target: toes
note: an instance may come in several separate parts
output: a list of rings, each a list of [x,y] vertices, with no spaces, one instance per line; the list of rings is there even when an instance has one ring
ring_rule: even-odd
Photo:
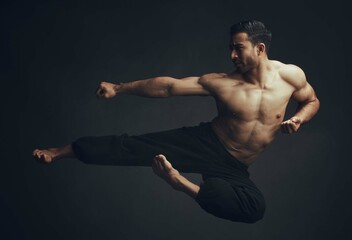
[[[171,165],[167,160],[165,156],[161,154],[159,154],[155,156],[152,164],[152,168],[154,172],[155,173],[160,175],[163,172],[168,172],[171,166]]]
[[[164,172],[164,169],[161,164],[160,161],[159,161],[155,159],[154,160],[152,164],[152,169],[155,175],[156,174],[158,176],[162,176]]]
[[[37,149],[35,149],[32,154],[33,154],[33,156],[37,155],[39,152],[39,150]]]
[[[44,154],[43,151],[37,149],[33,151],[33,156],[39,158]]]
[[[37,157],[40,158],[42,154],[43,153],[38,151],[36,154]]]
[[[155,156],[154,159],[154,160],[158,162],[162,162],[166,161],[166,157],[163,155],[159,154]]]
[[[164,155],[160,154],[156,156],[155,159],[159,166],[163,168],[167,167],[168,163],[169,163]]]
[[[39,156],[39,159],[43,161],[45,158],[45,156],[42,152]]]
[[[154,160],[152,164],[152,169],[154,173],[157,173],[157,168]]]
[[[156,161],[156,165],[160,171],[164,171],[164,168],[163,163],[162,163],[160,158],[159,157]]]
[[[165,172],[163,173],[168,173],[174,169],[172,165],[167,159],[164,155],[160,154],[159,154],[154,157],[154,158],[152,166],[153,167],[153,171],[156,172],[156,171],[160,173]]]
[[[166,160],[166,157],[164,155],[160,154],[157,155],[153,158],[158,161],[162,161],[162,162]]]
[[[154,158],[152,166],[153,168],[153,170],[160,171],[164,170],[163,169],[162,165],[160,161],[160,159],[158,155],[157,154]]]
[[[50,153],[46,152],[46,150],[43,150],[35,149],[32,154],[34,158],[38,161],[42,163],[48,163],[52,162],[52,157]]]
[[[172,165],[167,159],[164,155],[160,154],[158,156],[158,161],[160,164],[163,170],[163,171],[168,172],[172,171],[173,170],[173,166]]]
[[[167,160],[165,156],[161,154],[157,154],[159,155],[156,155],[155,159],[164,164],[166,161],[167,163]]]

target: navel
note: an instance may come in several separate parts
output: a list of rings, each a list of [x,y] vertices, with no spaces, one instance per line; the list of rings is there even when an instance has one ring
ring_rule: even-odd
[[[281,114],[277,114],[276,117],[277,119],[281,118]]]

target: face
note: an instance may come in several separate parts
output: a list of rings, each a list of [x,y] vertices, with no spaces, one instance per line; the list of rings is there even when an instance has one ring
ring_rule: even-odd
[[[230,41],[230,44],[231,58],[234,64],[236,71],[240,73],[244,73],[258,66],[258,56],[256,47],[252,45],[252,44],[248,38],[248,37],[247,33],[238,33],[233,35]]]

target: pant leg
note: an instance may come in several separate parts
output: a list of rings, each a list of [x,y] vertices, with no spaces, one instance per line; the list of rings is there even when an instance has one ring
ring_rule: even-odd
[[[202,173],[204,181],[201,185],[196,200],[204,210],[218,217],[233,221],[253,223],[259,220],[263,217],[265,206],[264,199],[260,192],[249,179],[249,175],[245,166],[231,156],[216,138],[215,134],[210,131],[209,125],[205,125],[200,128],[184,128],[135,136],[129,136],[125,134],[119,136],[85,137],[79,139],[72,144],[73,149],[77,157],[82,161],[89,164],[129,166],[151,166],[152,160],[155,155],[161,153],[165,154],[174,167],[182,172]],[[232,182],[227,180],[232,178]]]
[[[223,179],[211,177],[205,180],[200,186],[200,190],[196,198],[197,203],[207,212],[217,217],[237,222],[254,223],[263,218],[265,210],[265,203],[264,198],[260,191],[252,187],[247,187],[240,184],[239,185],[231,183]]]
[[[213,151],[209,148],[205,147],[199,135],[195,132],[199,130],[198,127],[184,127],[182,128],[165,131],[134,136],[130,136],[126,134],[117,136],[115,135],[95,137],[91,136],[79,138],[72,143],[72,148],[78,159],[87,164],[126,166],[151,166],[154,156],[158,154],[165,154],[167,158],[175,168],[182,172],[202,173],[206,169],[211,168],[209,164],[214,164],[207,153]]]

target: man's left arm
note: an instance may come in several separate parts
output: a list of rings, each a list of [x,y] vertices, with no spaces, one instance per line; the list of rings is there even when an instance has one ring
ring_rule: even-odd
[[[315,116],[318,111],[320,106],[320,102],[317,97],[313,88],[307,81],[304,73],[301,69],[297,67],[295,76],[297,77],[294,86],[296,90],[292,93],[292,99],[298,103],[297,109],[293,117],[288,120],[281,123],[282,132],[287,133],[292,133],[297,132],[301,125],[309,121]]]

